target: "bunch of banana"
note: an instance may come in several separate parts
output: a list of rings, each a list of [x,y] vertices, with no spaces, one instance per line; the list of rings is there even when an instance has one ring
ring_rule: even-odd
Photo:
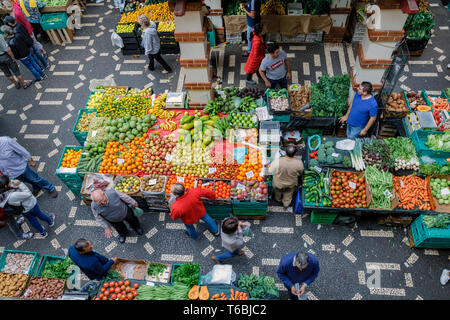
[[[265,3],[261,5],[261,14],[266,15],[286,15],[286,11],[283,5],[280,1],[276,0],[270,0]]]
[[[163,119],[170,120],[176,116],[180,114],[180,112],[171,111],[160,109],[154,109],[154,108],[149,112],[159,118]]]
[[[173,131],[177,128],[177,123],[171,120],[166,120],[164,123],[160,124],[160,128],[164,130]]]
[[[425,0],[418,0],[417,2],[418,8],[419,6],[419,11],[423,11],[427,12],[431,11],[429,9],[429,3]]]

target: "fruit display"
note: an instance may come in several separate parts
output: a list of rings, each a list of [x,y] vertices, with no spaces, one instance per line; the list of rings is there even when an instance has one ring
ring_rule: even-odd
[[[425,101],[421,96],[420,94],[413,91],[407,93],[407,97],[409,104],[410,108],[411,106],[412,111],[415,111],[419,105],[427,105]]]
[[[29,276],[24,274],[14,274],[0,273],[0,297],[19,297],[22,293],[27,283]]]
[[[215,188],[216,198],[221,199],[230,199],[231,195],[231,184],[225,181],[216,181],[215,184]]]
[[[173,173],[172,170],[173,165],[170,160],[171,160],[171,155],[177,143],[171,137],[165,136],[162,137],[154,135],[150,135],[145,141],[145,145],[143,157],[143,162],[142,171],[151,175],[170,175]]]
[[[175,32],[175,22],[165,22],[163,21],[158,24],[157,32]]]
[[[127,90],[123,88],[107,88],[102,92],[96,92],[91,95],[87,103],[87,108],[91,108],[96,109],[104,102],[108,101],[112,101],[118,98],[118,97],[123,96],[126,94]]]
[[[367,201],[365,179],[362,175],[355,172],[333,171],[330,183],[330,194],[333,200],[332,203],[332,208],[347,208],[345,209],[353,208],[366,208],[368,205]]]
[[[140,91],[130,91],[125,95],[103,101],[100,104],[97,108],[98,116],[101,117],[115,118],[119,118],[127,116],[132,116],[141,117],[147,114],[151,107],[151,98],[149,97],[151,94],[151,89],[144,89]]]
[[[237,129],[231,129],[228,133],[227,140],[231,143],[240,143],[244,142],[256,145],[258,140],[258,132],[256,128],[247,129],[239,128]]]
[[[239,170],[239,166],[235,161],[231,164],[225,163],[212,163],[209,168],[209,172],[208,176],[214,179],[235,179],[238,174]]]
[[[160,128],[163,130],[174,131],[177,127],[177,123],[174,121],[172,119],[182,113],[180,111],[174,112],[176,111],[172,111],[164,110],[166,106],[165,100],[166,102],[167,93],[165,93],[160,95],[153,101],[153,105],[149,112],[154,116],[160,119],[165,119],[165,122],[160,124]]]
[[[132,194],[138,192],[139,192],[140,188],[141,182],[139,178],[134,176],[117,176],[114,182],[115,182],[115,189],[124,193],[128,194]]]
[[[118,24],[116,27],[116,33],[120,34],[123,33],[132,33],[135,27],[135,25],[134,23],[131,23],[127,24]]]
[[[286,11],[283,5],[280,1],[274,0],[269,0],[261,5],[261,14],[264,15],[286,15]]]
[[[197,182],[197,188],[208,190],[214,192],[215,190],[215,184],[214,180],[204,179],[198,179]]]
[[[123,13],[121,16],[120,23],[125,23],[138,22],[138,17],[143,14],[147,16],[150,21],[174,21],[174,17],[173,12],[170,11],[167,0],[166,2],[162,3],[148,5],[138,9],[137,11]]]
[[[261,182],[256,180],[231,180],[230,187],[230,195],[232,199],[235,199],[240,201],[245,200],[250,200],[265,201],[267,198],[267,186],[265,182]]]
[[[129,143],[125,143],[121,144],[117,141],[111,141],[107,144],[100,168],[98,173],[128,174],[137,173],[142,168],[143,162],[143,157],[146,135],[145,133],[141,138],[135,138]]]
[[[60,167],[65,168],[76,168],[80,159],[82,153],[82,149],[77,150],[71,149],[67,149],[63,157]]]
[[[121,280],[115,281],[105,282],[99,292],[98,296],[93,299],[95,300],[136,300],[139,295],[138,291],[141,286],[137,283],[131,284],[130,280]]]
[[[82,114],[76,126],[76,130],[79,131],[87,132],[89,130],[89,126],[92,119],[96,117],[96,112],[86,113],[86,112]]]
[[[182,184],[185,188],[186,189],[191,189],[195,187],[196,183],[196,177],[188,176],[182,177],[174,175],[173,175],[168,178],[168,179],[165,192],[166,194],[170,194],[172,185],[178,183]]]
[[[156,192],[164,192],[165,190],[166,177],[162,176],[152,175],[146,175],[142,177],[141,184],[141,189],[142,191],[158,193]]]
[[[4,273],[27,274],[35,257],[33,254],[17,253],[8,253],[5,259],[5,263],[4,267],[0,271]]]
[[[447,205],[450,204],[450,180],[443,178],[431,178],[430,181],[430,185],[433,196],[437,199],[439,204],[443,205]]]
[[[148,131],[148,130],[156,121],[156,116],[147,114],[142,117],[130,116],[129,114],[122,118],[112,119],[107,119],[105,123],[106,127],[106,131],[108,134],[108,141],[119,141],[120,143],[129,142],[135,138],[138,138]]]
[[[264,178],[260,175],[262,167],[262,156],[261,152],[251,147],[247,147],[248,152],[245,156],[245,161],[240,165],[238,174],[236,178],[239,180],[245,180],[243,179],[251,180],[249,179],[256,180],[262,182]]]
[[[258,125],[257,117],[256,114],[248,113],[242,113],[234,112],[230,114],[230,123],[232,127],[239,127],[256,128]]]
[[[64,291],[65,281],[61,279],[52,279],[36,277],[32,278],[23,296],[24,298],[39,299],[58,299],[63,295]]]

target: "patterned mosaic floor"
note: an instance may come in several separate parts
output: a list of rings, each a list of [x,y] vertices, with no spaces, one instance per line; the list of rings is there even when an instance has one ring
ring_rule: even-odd
[[[83,237],[91,240],[99,251],[110,257],[136,258],[173,263],[192,261],[202,264],[202,273],[206,274],[214,266],[210,256],[222,251],[220,239],[214,237],[201,222],[197,225],[202,238],[197,241],[189,240],[180,221],[173,222],[167,214],[151,213],[144,215],[141,220],[145,232],[144,236],[138,237],[132,231],[123,246],[116,237],[107,240],[88,208],[63,185],[54,174],[64,145],[78,145],[71,131],[79,109],[84,107],[89,93],[88,86],[91,79],[113,78],[117,84],[138,88],[151,87],[157,92],[181,89],[184,71],[176,68],[178,55],[164,56],[176,70],[172,76],[162,75],[159,69],[151,74],[144,69],[147,63],[145,57],[124,56],[111,45],[110,34],[120,17],[109,1],[101,4],[90,3],[86,14],[82,18],[83,28],[77,32],[74,43],[66,46],[46,46],[52,64],[48,79],[25,90],[18,91],[10,85],[5,77],[0,77],[0,134],[14,137],[31,152],[37,163],[37,172],[56,184],[60,194],[57,199],[52,199],[46,194],[39,195],[39,203],[44,210],[57,213],[56,225],[46,240],[37,238],[27,241],[16,241],[7,228],[0,229],[0,249],[14,249],[36,251],[43,254],[64,255],[67,249],[76,239]],[[282,211],[282,207],[272,206],[266,220],[252,222],[253,238],[245,238],[245,255],[231,261],[236,272],[264,274],[276,277],[276,269],[280,258],[287,252],[302,250],[312,252],[319,258],[321,273],[310,289],[309,299],[449,299],[448,289],[438,284],[442,269],[449,266],[450,255],[448,250],[413,250],[408,247],[406,229],[378,226],[375,218],[359,219],[355,229],[335,226],[320,226],[311,224],[307,215],[301,216]],[[423,89],[439,90],[449,86],[447,64],[448,41],[447,10],[435,0],[431,8],[437,14],[437,24],[432,42],[420,58],[411,60],[399,84],[416,90]],[[354,49],[345,45],[298,44],[285,48],[293,62],[294,80],[315,82],[320,74],[340,74],[348,71],[355,58]],[[214,49],[213,62],[218,67],[215,73],[221,77],[224,84],[240,85],[244,79],[239,46]],[[374,265],[380,268],[380,289],[370,289],[371,275],[368,271]],[[287,293],[277,277],[282,298],[287,298]],[[26,79],[31,79],[31,74],[21,67]],[[28,224],[24,224],[24,232],[30,228]]]

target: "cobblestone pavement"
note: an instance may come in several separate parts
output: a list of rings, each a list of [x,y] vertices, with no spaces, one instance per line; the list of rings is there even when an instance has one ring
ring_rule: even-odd
[[[52,65],[49,72],[49,79],[34,85],[28,89],[18,91],[10,85],[5,77],[0,78],[0,134],[13,137],[31,152],[37,162],[37,172],[54,183],[60,193],[57,199],[52,199],[46,194],[39,195],[39,202],[43,210],[56,213],[56,226],[49,230],[49,238],[17,241],[6,227],[0,230],[0,250],[7,249],[29,250],[61,257],[76,239],[83,237],[91,240],[99,252],[112,257],[134,258],[172,263],[192,261],[200,263],[204,275],[214,266],[210,256],[222,251],[220,239],[211,235],[202,222],[197,226],[202,238],[197,241],[187,239],[182,221],[173,221],[166,213],[147,213],[141,219],[146,235],[139,237],[131,231],[125,244],[120,244],[117,237],[106,239],[101,228],[96,223],[88,207],[84,205],[79,197],[74,196],[54,174],[65,145],[79,145],[71,132],[79,109],[85,106],[89,92],[89,80],[112,77],[117,84],[138,88],[151,87],[157,92],[181,89],[183,73],[178,67],[172,75],[161,75],[161,67],[150,74],[146,69],[146,57],[124,56],[111,45],[110,34],[119,18],[119,13],[113,9],[111,0],[101,4],[88,4],[87,13],[82,17],[83,28],[76,32],[75,42],[66,46],[46,46]],[[406,229],[378,226],[375,218],[359,218],[355,229],[336,226],[321,226],[310,224],[308,215],[295,215],[277,206],[271,206],[266,220],[252,222],[254,237],[245,239],[245,255],[231,261],[236,272],[267,274],[276,278],[283,299],[287,297],[287,292],[276,276],[276,270],[279,260],[285,253],[300,250],[312,252],[319,258],[321,269],[319,277],[309,288],[309,299],[449,299],[448,288],[440,286],[439,279],[442,269],[449,266],[450,254],[448,250],[413,250],[408,247]],[[421,89],[440,90],[449,86],[446,54],[448,50],[448,11],[435,0],[430,7],[437,16],[434,38],[420,59],[411,59],[401,81],[401,85],[417,90]],[[322,73],[339,74],[347,71],[354,62],[355,54],[351,47],[344,45],[300,44],[287,47],[287,51],[293,62],[294,80],[315,82]],[[244,79],[239,46],[214,49],[213,61],[217,58],[217,75],[221,76],[224,83],[239,85]],[[368,289],[369,271],[375,264],[381,271],[381,289]],[[167,54],[166,59],[175,69],[179,56]],[[31,74],[21,66],[25,79],[31,79]],[[24,232],[31,227],[27,224],[23,224]]]

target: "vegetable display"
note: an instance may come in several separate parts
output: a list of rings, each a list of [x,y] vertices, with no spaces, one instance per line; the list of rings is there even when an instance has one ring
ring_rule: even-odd
[[[409,112],[409,110],[406,104],[403,93],[392,93],[390,97],[386,106],[386,110],[393,112],[401,113],[405,112]]]
[[[82,149],[77,150],[71,149],[67,149],[63,157],[60,167],[65,168],[76,168],[80,159],[82,153]]]
[[[430,134],[427,136],[427,140],[425,143],[426,146],[433,150],[450,151],[450,132],[445,132],[442,134]]]
[[[435,215],[428,215],[424,216],[423,221],[427,228],[447,228],[447,227],[450,223],[450,215],[448,214],[439,214]]]
[[[430,200],[427,189],[427,185],[426,180],[421,178],[414,175],[410,175],[405,177],[394,177],[393,180],[394,189],[399,197],[399,202],[398,207],[408,210],[414,210],[417,206],[419,210],[431,210]]]
[[[258,299],[262,299],[270,296],[279,297],[279,293],[277,288],[275,285],[275,279],[271,277],[266,276],[262,272],[261,275],[257,276],[253,274],[249,275],[244,274],[240,274],[238,281],[238,286],[239,288],[248,292],[252,298]]]
[[[309,87],[307,86],[301,86],[301,88],[297,90],[291,90],[290,93],[290,102],[291,110],[294,111],[298,111],[308,103],[309,103],[310,99],[310,94]]]
[[[419,162],[418,157],[416,153],[415,146],[410,138],[402,137],[397,137],[395,138],[388,138],[383,140],[389,148],[389,152],[390,158],[394,163],[394,167],[395,171],[402,170],[412,170],[417,171],[419,168]]]
[[[392,168],[392,164],[390,156],[389,147],[385,144],[384,140],[369,139],[365,138],[363,146],[363,158],[367,166],[368,165],[374,165],[383,170],[386,171],[390,170]]]
[[[157,263],[150,263],[148,266],[147,271],[147,275],[151,277],[155,277],[156,279],[156,281],[160,281],[163,277],[165,272],[169,267],[169,266],[163,264]]]
[[[433,109],[433,111],[440,111],[445,110],[450,111],[449,101],[446,99],[438,97],[434,98],[431,98],[431,96],[429,99],[432,105]]]
[[[65,280],[69,278],[70,275],[67,270],[68,270],[71,265],[74,265],[73,261],[68,257],[65,257],[64,260],[59,260],[55,263],[51,263],[47,262],[44,267],[43,271],[41,272],[40,277],[45,278],[52,278],[61,279]]]
[[[230,289],[229,295],[230,293],[230,298],[228,299],[224,292],[213,294],[215,295],[212,295],[210,300],[248,300],[248,297],[246,293],[238,291],[239,290]]]
[[[317,149],[317,154],[318,158],[317,159],[320,165],[324,165],[331,166],[337,164],[341,164],[343,161],[343,157],[342,153],[338,153],[334,147],[334,143],[332,141],[328,141],[320,145],[318,151]],[[310,162],[310,167],[314,167],[312,166]]]
[[[24,274],[14,274],[0,273],[0,296],[5,297],[19,297],[26,286],[27,282],[29,276]]]
[[[39,278],[34,278],[30,281],[29,285],[26,289],[23,297],[27,298],[38,299],[57,299],[63,295],[64,291],[64,287],[65,281],[60,279],[53,279],[41,278],[37,277]]]
[[[430,181],[430,185],[433,196],[438,200],[439,204],[444,205],[446,205],[450,204],[450,180],[448,180],[444,178],[440,179],[441,178],[431,178]]]
[[[138,288],[137,291],[138,294],[136,298],[138,300],[188,300],[188,294],[190,287],[185,284],[181,283],[176,283],[172,286],[155,286],[143,285]]]
[[[439,174],[444,175],[449,174],[450,172],[450,164],[447,163],[442,166],[440,166],[436,163],[426,164],[428,163],[420,163],[419,168],[420,172],[425,175]]]
[[[310,86],[311,97],[310,98],[310,103],[313,110],[313,117],[340,117],[346,112],[347,108],[348,89],[350,85],[350,79],[348,74],[343,74],[345,75],[331,77],[327,74],[320,76],[318,83]]]
[[[89,130],[89,126],[92,119],[96,117],[96,112],[86,113],[86,112],[82,114],[77,124],[76,129],[77,131],[81,131],[86,132]]]
[[[332,203],[332,208],[343,208],[347,209],[362,208],[367,208],[367,201],[365,179],[363,175],[354,172],[334,171],[332,175],[330,187],[330,193],[333,200]]]
[[[247,113],[238,113],[234,112],[230,114],[230,123],[232,127],[240,127],[255,128],[259,125],[258,124],[257,118],[255,114]]]
[[[2,270],[0,270],[2,272],[7,273],[22,274],[26,274],[29,270],[34,258],[34,255],[30,254],[16,253],[8,253],[6,256],[5,261],[5,265]]]
[[[426,103],[419,93],[417,93],[413,91],[407,93],[407,98],[412,111],[415,111],[418,106],[421,105],[426,105]]]
[[[190,288],[194,285],[198,285],[199,281],[200,273],[200,265],[198,264],[187,263],[185,264],[179,265],[174,268],[173,277],[173,282],[175,283],[179,282],[188,285]]]
[[[393,185],[392,181],[393,175],[386,171],[379,170],[379,167],[370,165],[366,167],[364,175],[365,178],[370,187],[371,192],[372,196],[372,200],[371,207],[381,209],[390,209],[391,205],[391,197],[393,194]]]
[[[365,169],[365,165],[364,163],[362,150],[363,144],[362,139],[356,139],[354,149],[350,151],[350,156],[352,163],[352,167],[357,171],[361,171]]]
[[[316,206],[322,206],[327,207],[332,205],[332,199],[330,196],[330,169],[325,175],[324,172],[318,173],[314,170],[307,170],[304,174],[303,186],[305,194],[305,200],[306,204],[312,203]]]
[[[151,175],[147,175],[142,178],[141,183],[141,188],[143,191],[150,192],[164,192],[165,188],[165,177],[161,176]]]
[[[100,290],[98,296],[93,300],[136,300],[139,295],[139,291],[140,285],[137,283],[131,284],[130,280],[120,280],[116,281],[109,281],[104,282],[103,286]]]
[[[435,24],[434,18],[432,12],[427,12],[422,10],[417,13],[413,15],[408,16],[408,18],[405,24],[406,26],[410,25],[405,36],[409,39],[430,39],[430,32],[433,28]]]
[[[109,281],[122,280],[125,278],[116,271],[112,269],[109,269],[105,278],[104,277],[104,281]]]

